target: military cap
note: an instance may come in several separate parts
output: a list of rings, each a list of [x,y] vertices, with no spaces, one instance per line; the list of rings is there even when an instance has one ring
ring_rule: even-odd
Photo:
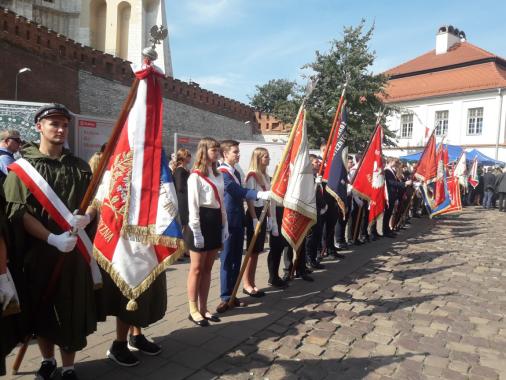
[[[35,124],[44,118],[49,116],[60,115],[66,117],[69,121],[71,118],[71,114],[67,108],[63,105],[58,103],[50,103],[39,108],[36,112],[34,118]]]

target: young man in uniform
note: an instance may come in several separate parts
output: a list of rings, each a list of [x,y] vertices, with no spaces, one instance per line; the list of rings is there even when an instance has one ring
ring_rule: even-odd
[[[220,276],[221,286],[220,303],[217,308],[217,313],[224,313],[228,308],[228,303],[239,274],[243,252],[244,238],[244,200],[269,199],[270,191],[259,191],[247,189],[242,186],[241,177],[239,172],[235,167],[240,158],[239,142],[232,140],[226,140],[221,143],[220,149],[224,160],[219,169],[223,174],[224,182],[224,201],[227,214],[229,233],[229,237],[224,243],[224,248],[220,255],[221,263]],[[246,306],[240,301],[235,298],[235,306]]]
[[[4,184],[7,216],[13,225],[16,244],[23,242],[17,249],[25,252],[24,269],[27,286],[27,300],[32,324],[31,328],[36,334],[42,358],[41,366],[35,378],[44,380],[53,378],[57,368],[54,345],[60,346],[62,365],[62,380],[77,379],[74,369],[75,353],[86,346],[86,336],[95,331],[97,321],[93,281],[88,262],[76,246],[79,231],[85,228],[92,218],[92,209],[84,216],[72,215],[73,211],[79,208],[91,178],[91,172],[87,163],[76,157],[64,147],[68,132],[71,115],[65,106],[54,103],[40,108],[35,115],[36,128],[40,135],[40,144],[30,143],[21,148],[23,159],[13,164]],[[55,267],[64,254],[61,272],[50,298],[45,294]],[[53,209],[60,200],[67,216],[63,223]],[[68,231],[71,225],[73,232]]]

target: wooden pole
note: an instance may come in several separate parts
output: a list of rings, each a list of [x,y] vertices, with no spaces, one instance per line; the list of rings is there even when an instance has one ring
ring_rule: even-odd
[[[298,249],[294,251],[293,264],[290,271],[289,276],[290,280],[294,278],[295,271],[298,265],[299,265],[300,257],[300,252],[302,248],[303,247],[299,247]],[[304,243],[305,242],[301,243],[304,244]]]
[[[139,83],[139,79],[135,78],[127,98],[123,106],[101,158],[97,169],[93,176],[85,194],[80,204],[78,214],[83,215],[92,201],[106,168],[108,162],[112,154],[126,120],[135,100]],[[42,298],[35,310],[41,310],[44,305],[47,304],[54,294],[62,272],[66,254],[60,254]],[[17,354],[12,367],[12,374],[16,375],[19,370],[32,335],[28,335],[23,341],[22,345]],[[38,312],[34,312],[34,316],[38,315]]]
[[[357,238],[357,234],[361,223],[362,213],[363,205],[360,205],[359,208],[357,219],[357,220],[354,227],[353,237],[353,241],[356,242]]]

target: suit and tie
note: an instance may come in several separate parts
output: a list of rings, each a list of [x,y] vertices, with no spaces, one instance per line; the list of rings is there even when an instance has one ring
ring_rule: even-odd
[[[229,231],[229,237],[224,243],[224,248],[220,256],[221,263],[220,274],[220,278],[221,292],[220,297],[222,301],[228,301],[230,297],[238,277],[240,269],[243,251],[244,239],[244,200],[257,200],[257,191],[242,187],[241,182],[241,177],[239,171],[227,163],[223,163],[219,169],[223,173],[224,183],[224,202],[227,215]]]

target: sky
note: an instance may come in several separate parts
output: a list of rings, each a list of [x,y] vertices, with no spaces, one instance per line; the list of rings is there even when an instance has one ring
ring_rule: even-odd
[[[180,80],[197,82],[201,87],[242,102],[249,103],[249,97],[255,93],[255,86],[265,84],[271,79],[288,79],[304,83],[302,66],[313,61],[317,50],[323,52],[329,50],[331,40],[342,38],[344,26],[356,26],[365,18],[367,26],[375,25],[375,30],[369,47],[377,53],[372,72],[381,72],[418,56],[435,48],[435,38],[438,28],[443,25],[452,25],[465,32],[469,42],[502,57],[506,57],[506,0],[474,0],[440,0],[410,1],[376,0],[347,1],[337,0],[165,0],[174,76]]]

